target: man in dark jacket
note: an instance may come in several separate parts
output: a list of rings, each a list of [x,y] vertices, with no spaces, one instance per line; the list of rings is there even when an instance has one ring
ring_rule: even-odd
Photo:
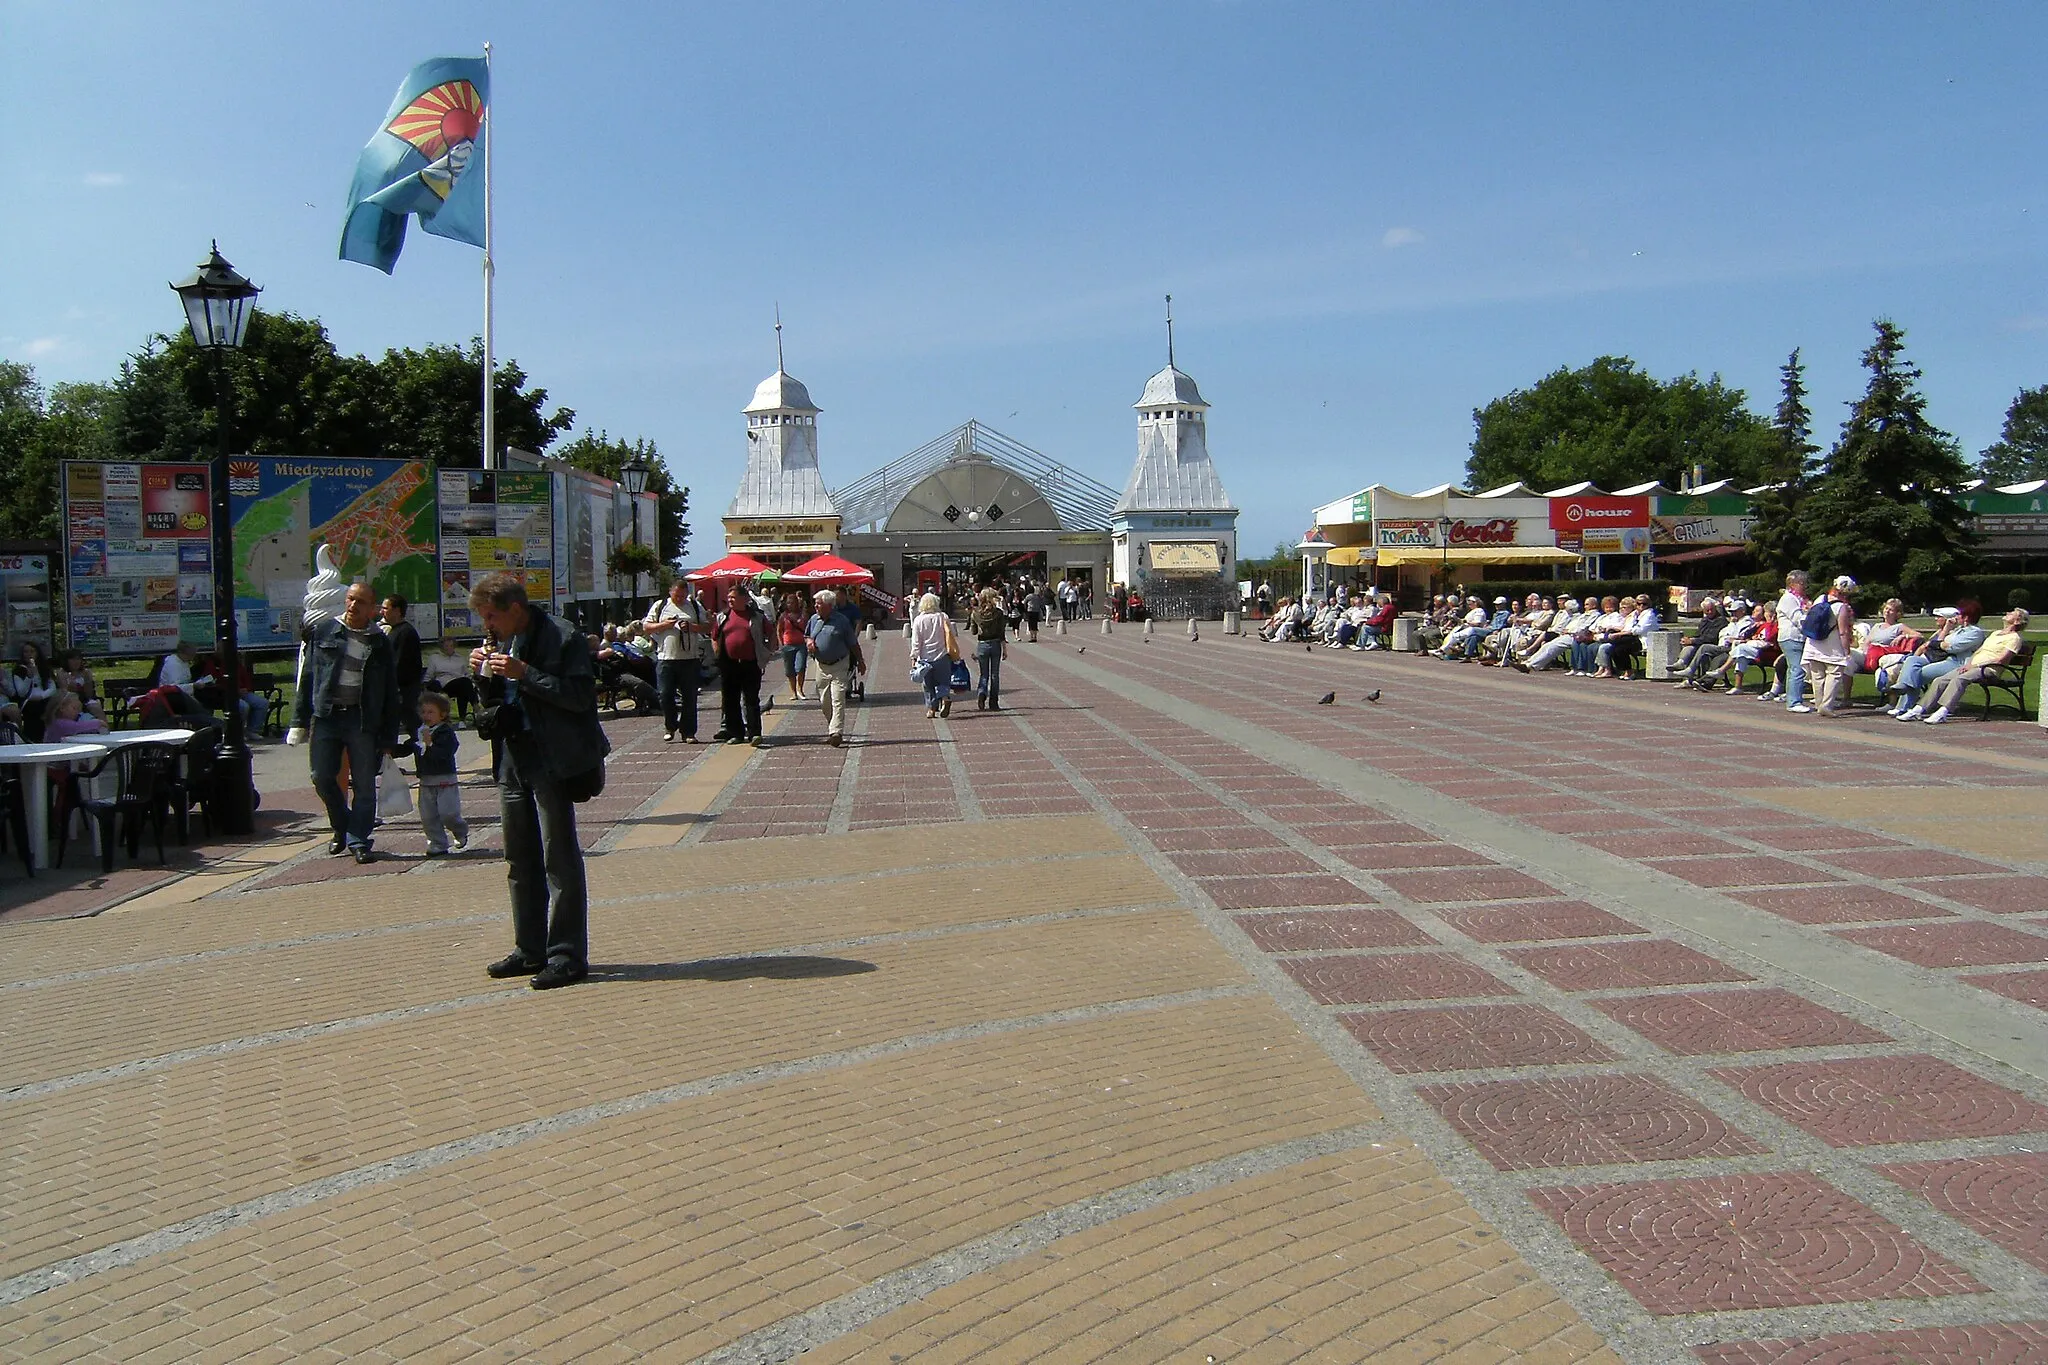
[[[403,595],[393,594],[384,599],[381,609],[382,620],[393,649],[397,682],[401,696],[403,733],[409,738],[419,727],[418,701],[423,688],[425,671],[420,637],[416,628],[408,619],[409,602]]]
[[[495,691],[501,723],[492,744],[515,929],[515,952],[486,968],[493,979],[530,975],[534,989],[550,989],[577,983],[587,977],[588,901],[584,861],[575,823],[575,798],[601,787],[602,763],[610,747],[597,718],[595,675],[588,641],[578,630],[528,603],[522,582],[507,573],[492,573],[473,584],[469,603],[495,642],[471,652],[471,668]]]
[[[330,854],[351,853],[359,864],[374,861],[371,838],[375,817],[376,780],[382,756],[399,750],[402,712],[390,640],[374,626],[377,600],[369,587],[359,583],[348,589],[341,618],[321,621],[307,633],[307,685],[296,695],[294,728],[310,732],[310,768],[314,788],[326,807],[331,829]],[[338,780],[343,754],[349,761],[350,792],[345,796]]]

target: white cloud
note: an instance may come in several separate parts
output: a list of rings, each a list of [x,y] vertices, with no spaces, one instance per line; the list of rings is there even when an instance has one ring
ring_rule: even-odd
[[[41,359],[57,353],[66,347],[65,338],[52,336],[31,339],[23,349],[31,359]]]
[[[126,177],[123,173],[109,172],[92,172],[84,175],[83,182],[86,186],[96,188],[111,188],[126,185]]]
[[[1422,243],[1425,239],[1424,235],[1418,230],[1411,227],[1397,226],[1387,230],[1381,240],[1382,246],[1388,249],[1396,249]]]

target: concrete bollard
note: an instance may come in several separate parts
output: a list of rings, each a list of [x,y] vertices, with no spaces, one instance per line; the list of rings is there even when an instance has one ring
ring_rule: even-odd
[[[1222,630],[1225,635],[1238,635],[1242,633],[1240,612],[1232,611],[1226,611],[1223,616]]]
[[[1418,634],[1421,622],[1418,618],[1402,616],[1396,618],[1393,624],[1392,648],[1399,652],[1417,652],[1419,647]]]
[[[864,626],[864,636],[867,641],[872,642],[876,641],[878,637],[875,625],[871,621]]]
[[[912,626],[910,622],[905,622],[902,632],[904,640],[909,641],[912,637]]]
[[[1055,634],[1063,636],[1069,634],[1067,620],[1062,619],[1055,623]]]
[[[1644,656],[1648,678],[1655,680],[1667,680],[1677,676],[1674,666],[1681,648],[1681,635],[1676,632],[1659,630],[1645,640]]]
[[[1112,622],[1110,618],[1104,617],[1101,621],[1101,626],[1100,633],[1106,636],[1112,634]]]
[[[1198,637],[1198,628],[1196,618],[1190,617],[1187,622],[1187,633],[1190,638],[1193,639]]]
[[[1144,628],[1143,633],[1147,636],[1152,636],[1155,632],[1155,623],[1153,618],[1148,616],[1143,624]]]

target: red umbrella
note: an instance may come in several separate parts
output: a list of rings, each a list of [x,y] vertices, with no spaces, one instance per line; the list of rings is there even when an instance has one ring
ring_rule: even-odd
[[[827,552],[808,560],[783,575],[783,581],[802,583],[872,583],[874,576],[871,571]]]
[[[743,554],[734,553],[703,567],[687,573],[685,579],[692,582],[745,580],[754,578],[769,571],[769,567]]]

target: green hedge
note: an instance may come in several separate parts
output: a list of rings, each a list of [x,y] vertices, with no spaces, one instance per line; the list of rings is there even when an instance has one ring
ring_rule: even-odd
[[[2048,610],[2048,574],[1976,574],[1962,576],[1959,580],[1959,595],[1974,596],[1981,602],[1988,614],[2000,614],[2015,606],[2024,607],[2033,612]]]

